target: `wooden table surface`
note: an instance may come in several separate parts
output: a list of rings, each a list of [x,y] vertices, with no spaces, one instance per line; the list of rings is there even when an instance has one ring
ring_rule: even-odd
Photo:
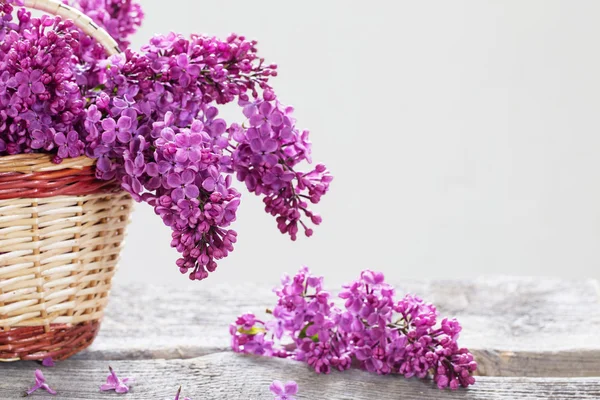
[[[116,285],[99,335],[92,347],[68,361],[60,362],[53,368],[43,368],[47,380],[60,394],[51,397],[38,391],[32,398],[65,399],[98,399],[113,398],[155,400],[173,399],[178,387],[183,386],[183,392],[193,400],[214,399],[272,399],[267,387],[274,379],[298,381],[300,389],[298,399],[365,399],[391,400],[404,399],[600,399],[600,302],[597,282],[553,280],[535,278],[487,278],[467,281],[407,281],[394,283],[399,293],[415,293],[436,304],[442,316],[456,316],[464,327],[459,343],[473,352],[480,366],[476,384],[467,390],[439,391],[431,381],[408,380],[398,376],[379,376],[358,370],[335,372],[327,376],[315,374],[304,364],[292,361],[234,354],[229,349],[228,325],[238,314],[248,311],[259,313],[275,303],[270,284],[249,284],[234,286],[199,284],[188,289],[140,285],[130,286]],[[18,399],[33,384],[33,371],[39,366],[34,361],[0,364],[0,399]],[[123,376],[137,378],[130,394],[101,393],[97,388],[106,378],[109,364]]]

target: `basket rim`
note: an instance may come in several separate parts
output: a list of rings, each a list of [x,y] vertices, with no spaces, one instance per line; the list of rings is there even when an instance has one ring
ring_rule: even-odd
[[[80,170],[87,167],[91,167],[95,165],[96,160],[83,156],[72,158],[64,158],[61,163],[57,164],[51,161],[55,156],[51,154],[39,153],[30,153],[28,154],[21,154],[4,156],[0,156],[0,173],[25,173],[56,171],[67,169],[76,169]]]

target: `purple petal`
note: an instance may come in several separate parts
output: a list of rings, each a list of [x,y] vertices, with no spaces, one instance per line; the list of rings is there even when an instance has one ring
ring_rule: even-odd
[[[111,170],[112,166],[112,164],[110,160],[106,157],[100,157],[97,162],[97,167],[99,171],[103,172],[107,172]]]
[[[216,182],[211,176],[203,181],[202,186],[204,189],[210,192],[212,192],[215,190],[216,186]]]
[[[276,140],[272,139],[268,139],[263,142],[263,151],[269,153],[271,153],[277,150],[278,148],[278,144]]]
[[[293,129],[290,127],[284,127],[280,132],[280,136],[282,139],[287,141],[288,140],[292,139],[294,134]]]
[[[260,138],[260,136],[256,128],[250,128],[246,131],[246,135],[249,140]]]
[[[264,161],[267,165],[272,166],[277,164],[279,160],[277,156],[273,154],[268,154],[264,156]]]
[[[60,146],[58,149],[58,156],[61,158],[65,158],[69,157],[69,150],[68,148],[64,146]]]
[[[189,59],[187,55],[185,54],[179,54],[177,57],[177,64],[178,66],[183,68],[187,67],[189,63]]]
[[[196,77],[200,74],[201,70],[200,66],[193,64],[188,66],[187,70],[190,76]]]
[[[35,384],[37,385],[35,385],[25,393],[27,393],[27,395],[30,395],[37,390],[41,388],[41,385]]]
[[[180,162],[178,163],[183,163],[188,160],[189,156],[189,152],[185,149],[179,148],[181,149],[178,149],[175,155],[175,161]]]
[[[193,150],[188,153],[189,160],[195,163],[201,160],[202,157],[200,152],[195,150]]]
[[[103,120],[101,124],[103,129],[106,130],[114,130],[116,126],[116,122],[112,118],[108,118],[104,120]]]
[[[214,136],[215,135],[219,135],[223,134],[226,130],[227,126],[226,122],[222,119],[218,119],[214,120],[211,126],[211,130]]]
[[[45,389],[48,393],[52,395],[56,395],[57,393],[56,391],[51,388],[48,384],[43,384],[41,387]]]
[[[251,126],[257,126],[261,125],[264,121],[264,116],[260,114],[256,114],[252,116],[251,116],[249,120]]]
[[[172,198],[174,202],[178,202],[180,200],[184,199],[185,195],[184,190],[181,188],[177,188],[176,190],[175,188],[171,194],[171,198]]]
[[[259,131],[261,136],[264,137],[270,137],[272,130],[271,124],[265,121],[262,125],[259,126]]]
[[[77,141],[79,137],[78,133],[75,131],[70,131],[67,136],[67,141],[71,143],[73,143]]]
[[[295,174],[291,172],[287,171],[288,172],[284,172],[280,177],[281,180],[285,182],[289,182],[293,180],[295,176]]]
[[[257,113],[257,107],[253,104],[247,104],[243,109],[243,113],[246,118],[250,118]]]
[[[45,378],[42,371],[40,369],[36,369],[35,373],[35,377],[36,383],[40,385],[45,382]]]
[[[42,75],[42,71],[40,70],[33,70],[30,75],[29,77],[29,81],[32,82],[38,82],[40,79]]]
[[[265,117],[270,115],[273,109],[273,106],[268,102],[264,102],[260,104],[259,109],[261,114]]]
[[[115,388],[115,392],[120,394],[129,392],[129,388],[125,385],[124,384],[120,384]]]
[[[201,144],[203,140],[202,135],[196,132],[193,133],[189,135],[189,144],[192,146],[197,146]]]
[[[268,173],[264,175],[262,180],[264,184],[271,185],[274,181],[275,183],[276,178],[274,174],[270,173]]]
[[[287,381],[284,386],[285,394],[288,395],[293,395],[297,394],[298,390],[298,386],[296,382],[292,381]]]
[[[176,143],[178,147],[187,147],[189,144],[189,140],[187,135],[182,133],[180,133],[175,136],[175,143]]]
[[[263,146],[263,144],[261,140],[257,138],[250,140],[250,146],[252,151],[256,153],[258,153],[262,152]]]
[[[283,118],[282,114],[278,111],[276,111],[272,113],[269,118],[269,122],[274,126],[280,126],[283,122]]]
[[[6,84],[7,84],[7,87],[12,88],[16,88],[19,84],[16,78],[14,77],[13,77],[9,79]]]
[[[45,87],[43,83],[38,81],[38,82],[33,83],[33,84],[31,87],[31,91],[36,94],[40,94],[45,92]]]
[[[110,144],[114,142],[116,138],[116,131],[112,130],[110,130],[102,133],[102,141],[105,143]]]
[[[117,134],[117,136],[118,140],[122,143],[127,143],[131,141],[132,137],[132,133],[128,131],[119,131]]]
[[[272,383],[269,387],[270,391],[275,395],[284,395],[285,393],[285,389],[283,383],[280,381],[276,380],[272,382]]]
[[[198,197],[199,195],[199,190],[197,186],[195,185],[189,185],[185,187],[185,195],[189,198],[193,199]]]
[[[149,176],[154,177],[158,176],[158,166],[156,163],[152,162],[146,165],[146,172]]]
[[[171,169],[171,164],[166,161],[160,161],[158,164],[158,166],[160,174],[164,174]]]
[[[18,95],[23,98],[29,97],[31,93],[28,85],[20,85],[18,89]]]
[[[181,185],[182,183],[181,177],[179,175],[175,174],[169,174],[167,177],[167,183],[170,187],[175,188]]]
[[[212,106],[205,111],[205,115],[208,120],[211,120],[215,118],[218,114],[218,110],[216,107]]]
[[[128,129],[132,126],[132,122],[131,118],[126,116],[122,116],[121,118],[120,116],[118,123],[117,122],[117,127],[120,129]]]
[[[181,179],[183,183],[187,184],[191,183],[195,181],[195,177],[196,175],[192,170],[188,169],[184,171],[183,171],[181,175]]]
[[[179,81],[180,86],[185,87],[189,86],[190,82],[191,84],[191,79],[189,74],[185,73],[180,76]]]

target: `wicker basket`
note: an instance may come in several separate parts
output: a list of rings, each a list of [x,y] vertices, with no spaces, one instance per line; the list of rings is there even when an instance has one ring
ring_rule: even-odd
[[[31,154],[0,157],[0,361],[39,360],[49,356],[56,360],[65,359],[89,346],[99,329],[132,206],[132,199],[114,182],[98,181],[94,175],[94,161],[84,157],[64,160],[61,164],[52,164],[50,155]],[[76,24],[103,44],[110,55],[119,51],[116,42],[88,18],[77,11],[52,0],[27,0],[24,5],[74,20]]]

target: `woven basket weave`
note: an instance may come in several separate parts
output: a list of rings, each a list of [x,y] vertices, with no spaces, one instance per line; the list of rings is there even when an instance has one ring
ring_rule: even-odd
[[[84,157],[64,160],[61,164],[52,164],[50,155],[40,154],[21,155],[0,157],[0,361],[39,360],[49,356],[56,360],[65,359],[90,345],[99,329],[132,207],[132,198],[114,182],[98,181],[94,175],[94,161]],[[74,20],[76,24],[103,44],[109,55],[119,51],[115,41],[87,17],[77,11],[54,0],[27,0],[24,5]]]

